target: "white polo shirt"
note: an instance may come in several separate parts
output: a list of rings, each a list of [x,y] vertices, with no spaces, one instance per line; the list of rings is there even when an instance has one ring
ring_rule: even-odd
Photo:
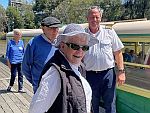
[[[84,60],[84,64],[85,64],[87,72],[88,71],[99,71],[108,70],[106,69],[111,68],[115,66],[115,64],[113,52],[120,50],[123,48],[124,48],[124,46],[114,30],[115,29],[107,29],[101,26],[100,27],[100,28],[98,32],[94,34],[90,32],[90,30],[88,28],[84,30],[99,40],[99,43],[94,45],[89,48],[89,51],[87,51],[83,60]]]

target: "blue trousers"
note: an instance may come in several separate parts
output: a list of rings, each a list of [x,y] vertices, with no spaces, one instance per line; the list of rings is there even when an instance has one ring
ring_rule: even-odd
[[[86,78],[90,85],[92,89],[92,102],[93,110],[94,112],[92,113],[99,113],[100,100],[103,101],[105,112],[106,113],[116,113],[116,104],[115,106],[116,94],[115,92],[116,88],[116,75],[114,69],[115,68],[112,68],[107,70],[95,72],[96,71],[87,71],[86,74]]]
[[[8,85],[13,86],[15,81],[16,75],[16,71],[18,71],[18,90],[21,90],[23,86],[23,77],[21,69],[21,63],[17,63],[19,64],[11,64],[11,75],[10,84]]]

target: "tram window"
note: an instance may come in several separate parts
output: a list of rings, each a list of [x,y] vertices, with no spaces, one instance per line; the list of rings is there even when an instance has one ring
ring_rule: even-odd
[[[150,58],[149,59],[150,55],[150,48],[149,50],[150,46],[150,42],[123,42],[123,43],[125,47],[123,51],[123,55],[125,63],[126,62],[130,62],[134,63],[143,64],[150,65]],[[148,61],[149,63],[147,63]]]
[[[125,47],[123,53],[123,57],[125,62],[130,62],[135,63],[137,58],[136,50],[135,46],[135,42],[127,42],[125,43],[126,42],[123,43]]]
[[[123,54],[124,56],[126,52],[130,57],[132,53],[133,55],[135,59],[136,60],[131,59],[131,56],[130,59],[131,60],[125,61],[126,59],[124,58],[125,63],[126,75],[126,84],[127,84],[138,87],[145,89],[150,90],[150,81],[149,77],[150,73],[150,43],[146,43],[142,42],[138,43],[132,42],[125,42],[127,43],[123,43],[125,47],[124,46]],[[141,64],[143,65],[140,65]]]

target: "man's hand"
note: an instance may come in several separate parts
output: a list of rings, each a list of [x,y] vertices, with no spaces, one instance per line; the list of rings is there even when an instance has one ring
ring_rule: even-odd
[[[126,79],[125,72],[124,73],[120,72],[118,72],[117,81],[118,82],[118,86],[123,85],[124,84]]]
[[[7,61],[7,65],[9,68],[10,69],[11,69],[11,65],[8,59]]]

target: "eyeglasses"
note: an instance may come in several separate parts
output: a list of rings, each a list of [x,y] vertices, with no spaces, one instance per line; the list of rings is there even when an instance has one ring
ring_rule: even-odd
[[[80,48],[84,51],[88,51],[89,50],[89,46],[85,45],[86,46],[82,46],[72,43],[65,43],[68,47],[74,50],[79,50]]]

